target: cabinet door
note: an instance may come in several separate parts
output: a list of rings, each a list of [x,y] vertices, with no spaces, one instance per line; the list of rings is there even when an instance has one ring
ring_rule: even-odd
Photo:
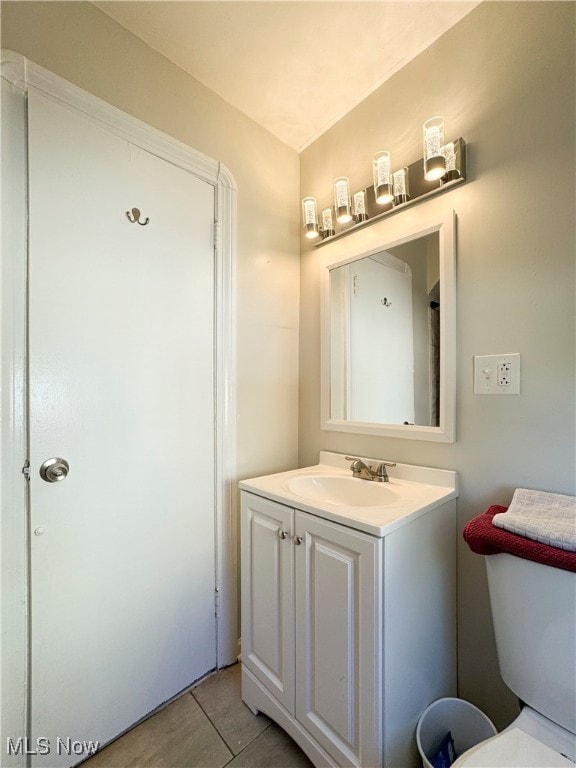
[[[241,534],[242,578],[242,662],[290,713],[294,714],[294,610],[293,565],[294,557],[293,524],[294,513],[292,509],[246,492],[242,492],[242,530]]]
[[[296,717],[327,751],[339,765],[368,766],[381,766],[382,750],[381,718],[382,684],[381,645],[382,631],[381,540],[303,513],[295,512],[296,536],[301,538],[301,544],[295,547],[296,599]]]

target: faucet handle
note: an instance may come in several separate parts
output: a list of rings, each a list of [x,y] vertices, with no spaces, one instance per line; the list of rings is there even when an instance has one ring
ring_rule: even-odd
[[[377,466],[377,471],[378,475],[383,476],[387,475],[386,468],[387,467],[395,467],[397,463],[388,462],[382,461],[384,462],[380,462]]]
[[[379,480],[384,482],[388,482],[389,480],[386,467],[395,467],[397,463],[387,462],[384,461],[379,463],[376,469],[376,474]]]
[[[363,471],[371,471],[369,467],[365,464],[363,460],[357,457],[344,456],[346,460],[351,462],[350,468],[354,475],[359,475]]]

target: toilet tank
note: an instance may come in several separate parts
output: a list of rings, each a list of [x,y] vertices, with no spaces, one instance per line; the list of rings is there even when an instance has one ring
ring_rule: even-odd
[[[527,560],[505,553],[485,556],[500,672],[505,683],[522,702],[572,733],[576,733],[576,573]]]

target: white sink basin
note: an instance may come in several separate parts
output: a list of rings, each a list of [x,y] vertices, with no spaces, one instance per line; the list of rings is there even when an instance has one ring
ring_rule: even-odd
[[[301,497],[306,498],[314,502],[323,502],[339,506],[368,507],[381,507],[390,505],[398,501],[398,495],[387,484],[350,477],[323,475],[292,476],[285,485],[289,491]]]
[[[456,473],[452,471],[408,465],[398,463],[389,470],[390,482],[386,483],[364,480],[352,477],[350,462],[343,453],[320,452],[320,462],[316,465],[241,481],[240,488],[293,508],[314,514],[331,521],[341,523],[375,536],[383,536],[408,521],[456,497]],[[373,466],[382,460],[360,457],[366,463]]]

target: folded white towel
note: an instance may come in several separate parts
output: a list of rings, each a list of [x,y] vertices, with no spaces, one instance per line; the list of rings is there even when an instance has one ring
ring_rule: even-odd
[[[576,497],[572,496],[527,489],[516,489],[511,503],[507,512],[495,514],[493,518],[493,525],[511,532],[551,546],[570,551],[576,551]]]

